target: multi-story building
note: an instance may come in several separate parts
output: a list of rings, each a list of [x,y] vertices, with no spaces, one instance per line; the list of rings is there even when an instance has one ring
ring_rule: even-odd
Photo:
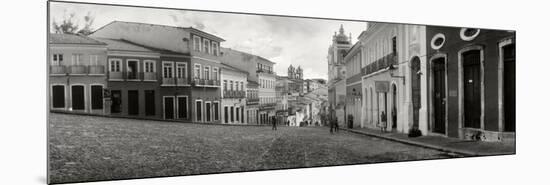
[[[515,136],[515,32],[511,31],[448,27],[428,26],[426,30],[427,43],[426,47],[428,59],[427,63],[428,69],[421,72],[428,77],[427,82],[428,95],[426,99],[428,111],[428,129],[430,134],[437,134],[465,139],[493,141],[514,140]]]
[[[383,125],[381,121],[384,114],[387,121],[385,126],[388,131],[392,130],[405,133],[408,133],[410,129],[420,129],[424,135],[427,130],[426,117],[427,119],[426,98],[426,78],[425,74],[426,64],[425,33],[425,26],[414,25],[379,23],[368,23],[368,29],[359,35],[359,41],[362,45],[364,56],[361,61],[362,85],[364,87],[362,92],[363,98],[363,107],[362,126],[377,128]]]
[[[159,68],[160,54],[158,51],[140,46],[123,40],[99,38],[93,38],[107,44],[108,82],[106,88],[110,93],[110,109],[109,113],[112,115],[135,116],[143,117],[162,118],[162,102],[159,91],[159,80],[161,76],[156,72]]]
[[[174,115],[175,112],[181,113],[183,117],[185,112],[192,113],[185,119],[195,122],[205,122],[220,123],[220,103],[221,99],[220,84],[220,72],[221,62],[220,43],[224,41],[223,39],[214,35],[189,27],[178,27],[140,23],[114,21],[94,31],[90,36],[97,37],[126,40],[130,42],[160,50],[167,51],[160,57],[160,63],[162,71],[162,83],[160,86],[160,93],[162,97],[163,107],[163,114],[165,119],[177,119],[179,115]]]
[[[329,107],[329,112],[331,113],[331,117],[337,117],[340,124],[343,124],[344,116],[344,109],[346,90],[345,78],[346,74],[346,70],[343,59],[347,52],[352,46],[351,39],[351,33],[349,37],[345,35],[343,26],[341,24],[338,34],[335,32],[332,39],[332,44],[329,46],[327,58],[328,62],[328,74],[329,78],[327,83],[328,87]]]
[[[226,64],[222,64],[221,76],[222,84],[222,116],[223,120],[222,123],[237,124],[243,124],[247,123],[245,116],[246,103],[247,97],[246,98],[247,86],[247,79],[248,73],[239,69],[230,66]]]
[[[274,63],[262,57],[231,49],[226,48],[222,48],[223,56],[226,60],[222,61],[231,66],[249,73],[248,80],[253,81],[258,83],[259,110],[258,115],[260,124],[268,124],[272,116],[275,116],[276,95],[275,88],[276,75],[273,71],[273,67]]]
[[[259,95],[258,97],[259,91],[259,84],[253,81],[248,80],[246,85],[247,89],[246,88],[247,93],[246,94],[246,108],[245,106],[246,114],[246,118],[247,116],[246,122],[249,124],[259,124],[259,115],[258,117],[259,109]]]
[[[344,63],[346,67],[346,73],[347,71],[345,82],[346,80],[346,106],[344,112],[346,116],[345,120],[346,126],[351,127],[357,127],[361,125],[362,107],[362,95],[363,91],[361,79],[362,75],[361,70],[361,61],[363,52],[361,43],[357,42],[346,54],[344,58]],[[349,125],[348,123],[350,120],[350,114],[353,118],[353,125]]]
[[[69,34],[49,34],[49,104],[50,110],[56,110],[98,114],[107,114],[109,105],[104,102],[104,90],[107,86],[106,66],[107,52],[106,44],[96,40],[84,36]]]

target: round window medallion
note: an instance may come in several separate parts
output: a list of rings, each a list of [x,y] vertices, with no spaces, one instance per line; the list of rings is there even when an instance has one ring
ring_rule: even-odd
[[[431,41],[431,45],[432,49],[437,50],[441,48],[444,44],[446,39],[445,40],[445,35],[441,34],[443,33],[440,33],[436,34],[436,35],[432,37]]]
[[[479,35],[480,31],[480,29],[468,28],[462,28],[460,32],[460,36],[462,40],[466,41],[470,41],[474,39]]]

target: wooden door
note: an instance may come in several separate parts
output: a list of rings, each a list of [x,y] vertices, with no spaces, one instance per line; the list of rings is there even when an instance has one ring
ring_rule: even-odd
[[[515,90],[515,44],[511,44],[503,47],[503,55],[504,73],[503,77],[504,83],[503,91],[504,99],[504,131],[511,132],[515,131]]]
[[[434,85],[433,94],[433,107],[434,121],[433,132],[444,134],[446,133],[446,91],[445,62],[445,58],[438,58],[433,61],[433,87]]]
[[[175,102],[174,97],[164,97],[164,118],[167,119],[174,119],[174,100]]]
[[[139,102],[138,91],[136,90],[129,90],[128,93],[128,114],[131,115],[138,115],[139,113]]]
[[[78,85],[76,85],[71,87],[72,97],[72,109],[75,110],[84,110],[85,108],[84,90],[84,86]]]
[[[464,127],[475,128],[480,128],[481,108],[481,93],[480,52],[479,50],[474,50],[463,53],[463,68],[464,72],[463,76],[464,92]]]

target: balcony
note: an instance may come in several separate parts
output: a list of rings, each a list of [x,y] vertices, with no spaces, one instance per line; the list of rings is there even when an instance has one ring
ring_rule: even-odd
[[[142,75],[142,79],[145,81],[156,81],[156,73],[154,72],[143,72]]]
[[[123,80],[123,73],[121,72],[109,72],[109,80]]]
[[[93,66],[89,66],[88,73],[91,75],[104,75],[105,73],[105,66],[99,65],[91,65]]]
[[[162,85],[173,85],[171,86],[175,85],[175,78],[162,78]]]
[[[50,74],[53,75],[65,75],[66,71],[66,67],[65,66],[57,65],[52,65],[54,66],[50,66]]]
[[[134,72],[124,72],[127,74],[125,75],[127,80],[131,80],[135,81],[140,80],[139,76],[138,74],[140,73]]]
[[[214,85],[214,80],[205,80],[206,84],[204,85]]]
[[[81,65],[75,65],[73,66],[69,66],[69,73],[73,75],[83,75],[87,74],[86,67],[87,66]]]
[[[180,86],[189,85],[189,82],[187,78],[177,78],[176,81],[177,81],[177,85]]]
[[[195,86],[196,85],[201,85],[199,86],[205,85],[205,80],[203,79],[199,79],[197,78],[193,80]]]

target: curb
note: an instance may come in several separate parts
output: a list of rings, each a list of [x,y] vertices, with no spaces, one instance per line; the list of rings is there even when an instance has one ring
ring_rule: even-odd
[[[269,127],[272,125],[268,124],[264,125],[256,124],[234,124],[212,123],[208,123],[192,122],[176,120],[168,120],[155,118],[133,117],[129,116],[113,115],[104,115],[87,113],[77,112],[64,111],[54,110],[50,110],[49,113],[64,114],[69,115],[90,116],[97,117],[114,118],[133,119],[133,120],[154,121],[164,122],[171,123],[177,123],[190,124],[201,125],[222,126],[235,126],[256,127]]]
[[[346,128],[340,128],[343,130],[357,134],[361,134],[364,135],[383,139],[401,143],[411,145],[427,148],[436,150],[449,153],[454,153],[462,155],[465,157],[479,156],[488,155],[486,154],[480,154],[480,153],[451,148],[434,145],[425,143],[407,140],[394,138],[392,137],[385,136],[363,132],[355,130],[350,130]]]

